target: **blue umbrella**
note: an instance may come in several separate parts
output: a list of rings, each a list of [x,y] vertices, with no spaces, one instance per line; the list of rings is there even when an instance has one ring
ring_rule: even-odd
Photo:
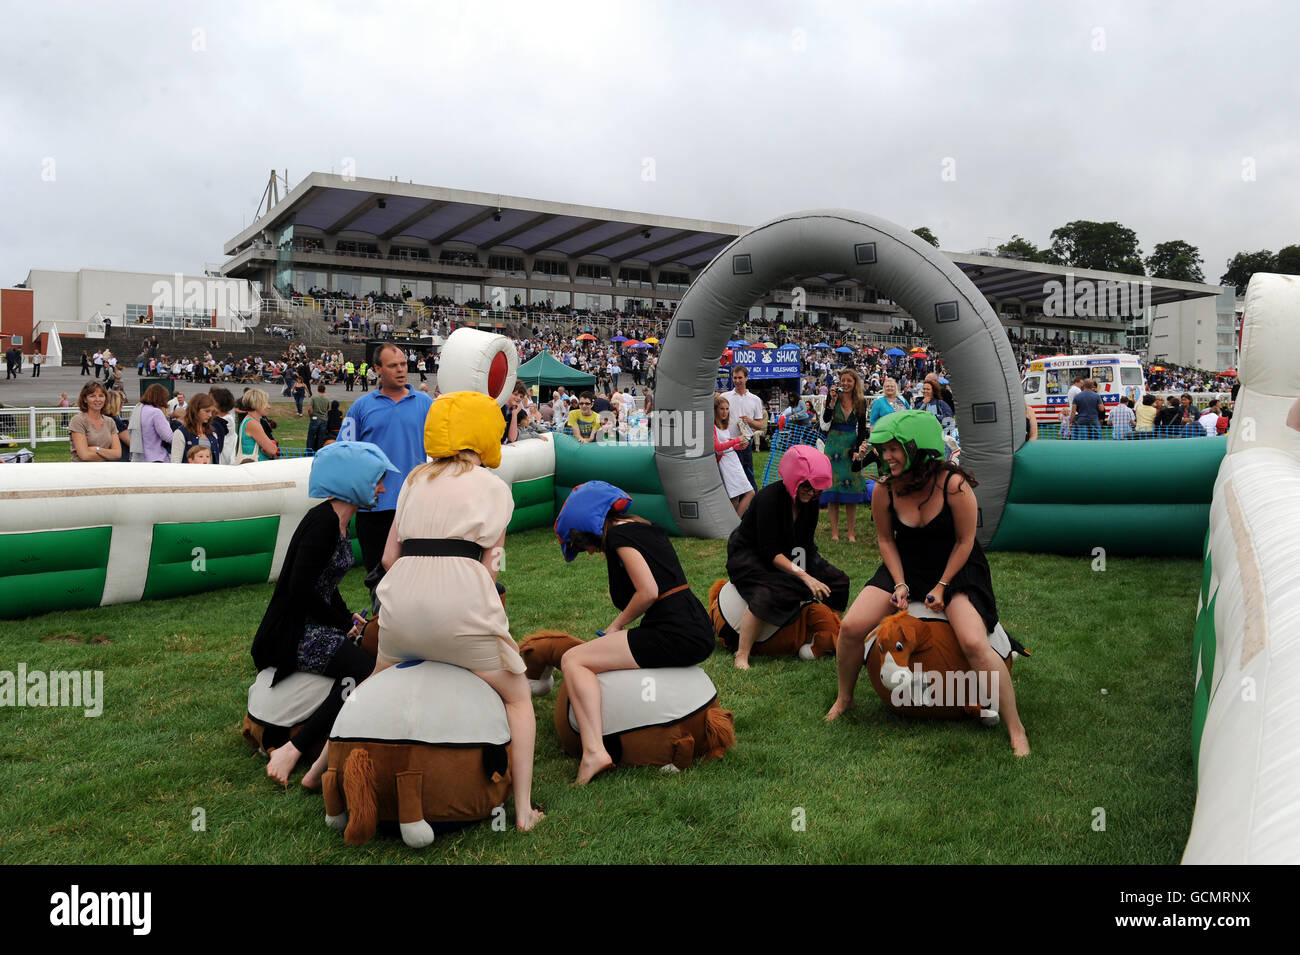
[[[815,348],[829,348],[831,347],[828,343],[820,342],[812,346]]]
[[[620,335],[619,336],[615,336],[610,339],[611,342],[624,342],[630,340],[625,337]]]
[[[891,348],[886,351],[886,354],[890,356],[902,356],[905,354],[902,350],[895,347],[896,348]]]
[[[649,349],[654,346],[644,342],[640,342],[629,347],[633,350],[644,349]]]
[[[736,339],[738,340],[727,341],[727,347],[747,347],[748,343],[744,340]]]
[[[839,353],[852,354],[853,350],[850,348],[845,346],[841,346],[837,348],[836,347],[835,352]]]

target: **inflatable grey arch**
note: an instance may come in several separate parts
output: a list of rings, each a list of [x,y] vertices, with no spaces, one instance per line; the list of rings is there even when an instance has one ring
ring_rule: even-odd
[[[980,480],[978,540],[987,547],[1001,519],[1011,478],[1013,454],[1024,441],[1025,414],[1017,366],[1006,333],[984,297],[950,260],[911,232],[880,218],[843,210],[812,210],[779,217],[735,239],[704,269],[686,293],[669,328],[656,375],[656,463],[671,514],[685,535],[714,539],[728,535],[738,521],[723,488],[711,443],[712,407],[718,360],[741,315],[763,294],[793,276],[834,273],[859,279],[901,305],[928,334],[958,387],[956,415],[962,443],[962,464]]]

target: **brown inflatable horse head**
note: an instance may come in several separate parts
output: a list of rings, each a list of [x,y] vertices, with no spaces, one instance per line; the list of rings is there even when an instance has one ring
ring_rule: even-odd
[[[753,655],[782,656],[797,655],[804,659],[813,659],[835,655],[841,622],[840,616],[820,602],[810,602],[803,607],[795,617],[767,638],[758,640],[751,651]],[[738,634],[723,614],[719,597],[728,581],[720,578],[713,583],[709,594],[708,611],[720,643],[733,653],[738,647]]]
[[[886,706],[903,715],[921,719],[955,719],[968,716],[977,717],[988,724],[996,724],[996,681],[971,666],[947,619],[923,619],[903,610],[885,618],[870,637],[864,664],[873,687]]]

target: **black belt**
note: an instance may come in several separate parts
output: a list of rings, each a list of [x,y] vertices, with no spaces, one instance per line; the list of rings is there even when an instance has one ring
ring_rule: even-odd
[[[463,557],[481,561],[485,550],[481,546],[473,542],[457,539],[407,539],[402,541],[402,556],[455,557]]]

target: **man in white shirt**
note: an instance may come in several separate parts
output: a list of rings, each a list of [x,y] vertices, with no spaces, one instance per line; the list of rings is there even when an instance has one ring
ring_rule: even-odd
[[[1205,411],[1198,417],[1198,422],[1205,431],[1207,436],[1214,437],[1217,433],[1217,425],[1219,418],[1220,402],[1216,399],[1210,402]]]
[[[743,365],[735,365],[732,372],[733,390],[724,393],[723,397],[727,400],[730,411],[729,435],[733,438],[743,436],[747,438],[766,429],[766,419],[764,406],[761,399],[747,389],[748,371]],[[753,442],[742,449],[735,450],[747,477],[753,487],[757,487],[753,470]]]
[[[95,370],[95,378],[99,379],[102,371],[104,370],[103,359],[103,353],[97,349],[93,356],[93,362]]]
[[[169,417],[180,417],[184,414],[187,404],[185,397],[182,392],[177,391],[167,404],[167,412]]]

